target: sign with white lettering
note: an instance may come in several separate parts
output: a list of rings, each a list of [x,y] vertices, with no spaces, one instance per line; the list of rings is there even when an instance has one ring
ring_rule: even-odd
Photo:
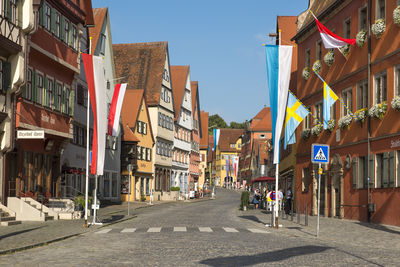
[[[45,135],[44,130],[18,130],[17,133],[17,139],[44,139]]]

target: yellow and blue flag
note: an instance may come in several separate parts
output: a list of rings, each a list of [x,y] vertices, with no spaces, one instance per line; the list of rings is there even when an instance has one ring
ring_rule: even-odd
[[[338,97],[334,92],[327,84],[324,80],[323,82],[323,127],[324,129],[328,129],[328,124],[331,119],[331,114],[330,109],[333,104],[338,100]]]
[[[289,91],[286,110],[285,129],[284,145],[284,149],[286,149],[288,143],[289,144],[294,144],[296,140],[295,137],[295,131],[298,126],[306,116],[310,113],[294,95],[290,92]]]

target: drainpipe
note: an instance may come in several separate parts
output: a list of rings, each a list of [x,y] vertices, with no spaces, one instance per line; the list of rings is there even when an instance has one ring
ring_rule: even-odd
[[[368,4],[367,8],[368,12],[368,81],[367,100],[368,110],[370,106],[371,94],[371,36],[372,14],[372,0],[368,0]],[[370,179],[371,175],[370,166],[370,144],[371,122],[371,118],[369,115],[367,118],[367,147],[368,151],[367,164],[367,171],[368,175],[367,182],[367,219],[369,223],[371,220],[371,214],[369,206],[370,206]]]

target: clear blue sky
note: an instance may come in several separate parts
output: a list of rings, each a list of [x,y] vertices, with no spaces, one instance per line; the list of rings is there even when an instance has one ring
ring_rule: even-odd
[[[266,83],[265,51],[261,44],[275,42],[267,34],[276,31],[276,16],[296,16],[306,9],[308,5],[307,0],[210,0],[91,0],[94,7],[109,7],[113,43],[127,43],[161,41],[168,41],[171,65],[190,65],[191,71],[191,80],[199,80],[199,88],[201,109],[213,114],[219,114],[228,124],[232,121],[242,122],[255,116],[265,105],[269,105]]]

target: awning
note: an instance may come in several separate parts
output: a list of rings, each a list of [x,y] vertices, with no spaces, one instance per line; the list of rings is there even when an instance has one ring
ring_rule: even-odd
[[[275,181],[275,177],[271,177],[264,176],[260,177],[259,177],[251,181],[254,182],[264,182],[271,181]]]

